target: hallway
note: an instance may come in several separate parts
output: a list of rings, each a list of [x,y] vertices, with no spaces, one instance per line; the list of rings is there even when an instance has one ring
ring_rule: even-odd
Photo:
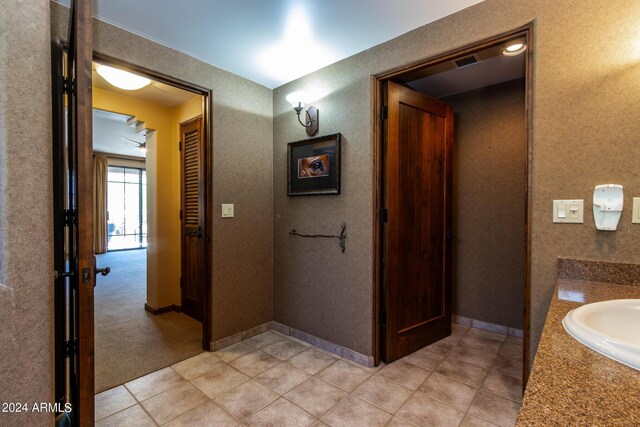
[[[235,426],[240,424],[270,426],[483,426],[514,426],[521,399],[522,343],[521,339],[454,324],[453,335],[388,365],[375,368],[366,368],[274,331],[269,331],[214,353],[204,353],[96,396],[96,426],[152,426],[159,425],[182,426]]]
[[[202,328],[201,323],[181,313],[171,312],[159,315],[153,315],[145,310],[146,294],[146,249],[110,252],[96,256],[98,267],[111,266],[111,272],[107,277],[98,276],[95,291],[95,389],[98,393],[183,360],[201,352]]]

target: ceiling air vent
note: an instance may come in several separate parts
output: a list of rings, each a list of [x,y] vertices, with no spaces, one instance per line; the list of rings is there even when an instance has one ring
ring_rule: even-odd
[[[476,63],[480,61],[476,55],[471,55],[465,57],[454,60],[454,62],[458,68],[459,68],[471,65]]]

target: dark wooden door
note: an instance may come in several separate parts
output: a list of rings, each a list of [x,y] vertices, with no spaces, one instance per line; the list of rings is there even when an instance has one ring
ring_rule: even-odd
[[[449,237],[451,233],[451,189],[452,175],[451,154],[453,138],[453,112],[451,106],[389,81],[386,85],[385,105],[387,110],[387,118],[384,124],[384,155],[383,200],[383,244],[382,355],[384,361],[391,362],[451,334],[451,297],[450,274],[451,248]]]
[[[182,311],[189,316],[201,321],[203,316],[204,290],[204,284],[206,261],[205,256],[206,250],[204,232],[205,216],[204,195],[205,182],[204,142],[202,124],[202,117],[197,118],[181,124],[181,180],[182,184],[181,195],[182,216],[181,229],[182,234],[181,253],[181,287]]]
[[[60,43],[55,43],[52,54],[53,62],[53,90],[54,180],[54,217],[55,301],[56,395],[57,402],[71,403],[72,413],[67,415],[75,425],[94,426],[94,300],[95,268],[93,233],[93,164],[92,131],[92,0],[76,0],[71,3],[66,59]]]

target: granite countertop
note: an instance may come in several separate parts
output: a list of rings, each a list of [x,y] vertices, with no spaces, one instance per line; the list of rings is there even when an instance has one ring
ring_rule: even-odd
[[[566,279],[560,274],[544,327],[540,342],[517,421],[518,426],[582,425],[599,426],[640,426],[640,372],[597,353],[572,338],[564,329],[561,322],[567,312],[583,304],[611,299],[640,298],[640,286],[633,286],[580,280]]]

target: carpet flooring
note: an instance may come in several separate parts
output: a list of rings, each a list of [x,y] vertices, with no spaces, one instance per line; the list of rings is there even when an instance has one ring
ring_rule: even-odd
[[[95,393],[101,392],[201,353],[202,328],[201,323],[182,313],[171,312],[159,315],[152,315],[144,309],[146,298],[146,249],[129,251],[111,252],[97,256],[97,267],[111,266],[111,273],[106,277],[98,276],[95,294]]]

